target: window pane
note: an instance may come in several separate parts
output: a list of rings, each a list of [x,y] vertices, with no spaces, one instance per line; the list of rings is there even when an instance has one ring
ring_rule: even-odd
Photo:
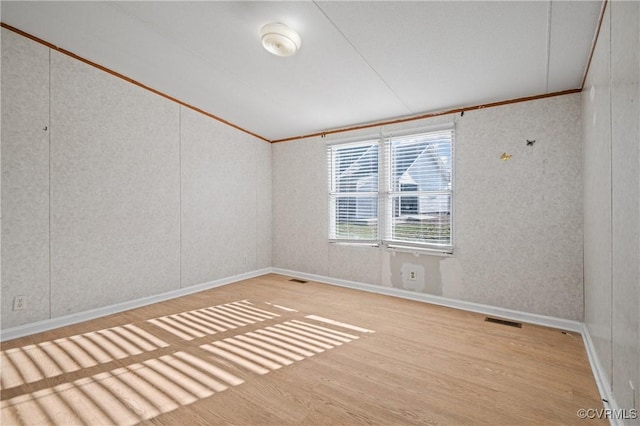
[[[378,192],[378,145],[369,143],[365,145],[361,145],[341,147],[333,147],[334,165],[333,187],[332,192]]]
[[[386,239],[391,242],[402,242],[446,246],[451,246],[451,201],[452,179],[452,144],[453,130],[389,139],[388,146],[388,187],[390,192],[387,199],[387,222]]]
[[[334,238],[338,239],[361,240],[376,240],[378,237],[378,201],[377,197],[367,196],[339,196],[335,198],[335,233]]]
[[[330,224],[329,235],[332,240],[373,241],[378,241],[378,204],[379,200],[378,169],[378,164],[380,145],[379,140],[328,146],[330,177]]]
[[[391,141],[391,191],[448,191],[451,187],[451,146],[450,139],[431,140],[427,138],[418,138]]]
[[[445,194],[432,195],[396,196],[392,199],[391,240],[398,241],[450,245],[451,234],[450,195]]]

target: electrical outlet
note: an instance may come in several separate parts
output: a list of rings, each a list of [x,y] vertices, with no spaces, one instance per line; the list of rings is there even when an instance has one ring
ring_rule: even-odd
[[[24,310],[26,307],[26,296],[15,296],[13,300],[13,311]]]
[[[248,260],[247,256],[244,256],[243,259],[243,265],[247,265],[248,264]]]
[[[402,287],[407,290],[421,292],[425,290],[425,270],[423,265],[408,263],[403,263],[400,269],[402,282]]]

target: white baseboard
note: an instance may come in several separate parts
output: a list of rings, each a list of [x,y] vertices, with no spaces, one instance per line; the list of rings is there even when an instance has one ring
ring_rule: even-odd
[[[35,322],[10,328],[0,331],[0,341],[5,341],[93,319],[191,294],[266,274],[273,273],[306,279],[323,283],[380,294],[429,303],[503,318],[511,320],[546,326],[579,333],[583,333],[584,326],[581,322],[541,315],[528,313],[504,308],[447,298],[423,293],[417,293],[405,290],[368,284],[278,268],[265,268],[209,282],[183,288],[160,294],[89,310],[60,317]]]
[[[271,272],[278,274],[344,287],[380,294],[429,303],[498,317],[514,321],[524,322],[578,333],[582,333],[583,322],[524,312],[488,305],[464,301],[422,293],[418,293],[390,287],[386,287],[339,279],[278,268],[271,268]]]
[[[620,411],[614,397],[605,371],[600,361],[588,328],[586,324],[582,324],[582,334],[583,340],[595,381],[603,403],[604,407],[609,409],[615,413]],[[623,419],[616,419],[615,416],[610,416],[610,424],[613,426],[623,426],[624,424]]]
[[[38,333],[41,332],[98,318],[120,312],[188,295],[213,288],[222,286],[243,280],[252,278],[266,274],[271,272],[271,267],[236,275],[200,284],[174,290],[164,293],[102,307],[68,315],[35,322],[10,328],[0,331],[0,342]]]

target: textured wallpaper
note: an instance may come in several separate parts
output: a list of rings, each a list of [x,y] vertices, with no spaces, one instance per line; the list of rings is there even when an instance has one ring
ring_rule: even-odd
[[[182,108],[181,115],[182,233],[182,266],[183,286],[189,286],[270,266],[270,223],[264,219],[270,219],[270,168],[264,166],[270,162],[269,145],[250,136],[242,134],[235,129],[186,108]]]
[[[290,143],[282,143],[274,144],[272,150],[273,162],[272,166],[273,186],[273,262],[274,266],[327,276],[329,272],[329,247],[327,243],[328,227],[327,183],[326,156],[324,144],[317,138]]]
[[[179,254],[180,233],[179,110],[178,105],[53,50],[51,54],[51,302],[53,317],[169,291],[175,288],[180,279]]]
[[[455,255],[450,257],[405,253],[391,253],[383,249],[328,244],[327,239],[327,176],[325,146],[326,140],[356,137],[358,133],[337,135],[273,145],[274,266],[304,272],[447,297],[580,321],[583,315],[582,272],[582,213],[580,95],[575,94],[474,111],[459,115],[360,131],[359,135],[399,131],[455,121]],[[406,283],[401,272],[410,264],[420,267],[419,283]],[[502,152],[512,154],[510,161],[501,161]],[[528,146],[526,140],[535,140],[534,146]]]
[[[27,323],[45,319],[49,317],[49,155],[49,106],[48,99],[49,83],[49,49],[2,29],[2,139],[1,143],[2,157],[2,290],[1,307],[3,327],[18,323]],[[30,295],[28,302],[31,308],[12,312],[13,296]]]
[[[469,112],[457,121],[456,157],[456,238],[457,258],[463,271],[462,282],[454,293],[448,293],[445,282],[443,295],[523,311],[576,320],[582,320],[582,205],[580,115],[579,95],[569,95]],[[499,160],[502,153],[513,155],[508,161]],[[532,146],[526,140],[536,140]]]
[[[589,328],[591,336],[608,379],[611,380],[611,246],[612,241],[611,226],[611,148],[610,83],[609,64],[607,60],[610,42],[610,9],[608,9],[603,22],[582,97],[584,160],[584,251],[585,321]]]
[[[585,258],[585,320],[613,394],[617,407],[628,410],[640,407],[640,291],[640,164],[640,7],[637,2],[609,2],[607,8],[582,97],[584,146],[584,186],[585,208],[584,212]],[[640,424],[640,419],[630,420],[628,424]]]
[[[2,34],[3,73],[2,78],[2,327],[7,328],[153,295],[271,266],[271,145],[106,73],[3,29]],[[12,311],[12,299],[19,294],[27,297],[27,309]]]
[[[613,249],[612,338],[613,348],[612,387],[615,398],[620,408],[640,408],[640,174],[640,2],[611,2],[611,130],[612,162],[612,223]],[[640,417],[629,423],[640,425]]]

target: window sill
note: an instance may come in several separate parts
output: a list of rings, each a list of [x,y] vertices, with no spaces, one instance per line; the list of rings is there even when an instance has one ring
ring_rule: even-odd
[[[446,257],[453,257],[454,255],[453,251],[450,251],[445,249],[441,249],[421,247],[409,246],[405,246],[398,244],[385,244],[384,247],[385,250],[394,253],[398,252],[401,253],[410,253],[416,255],[430,255]]]
[[[329,240],[329,243],[332,244],[343,246],[365,247],[380,247],[380,244],[377,242],[365,242],[349,241]]]
[[[454,256],[453,252],[445,249],[429,248],[425,247],[407,246],[401,244],[380,242],[370,242],[372,241],[365,242],[351,241],[329,240],[329,243],[342,246],[363,247],[382,248],[387,251],[393,253],[410,253],[416,255],[430,255],[446,257],[452,257]]]

